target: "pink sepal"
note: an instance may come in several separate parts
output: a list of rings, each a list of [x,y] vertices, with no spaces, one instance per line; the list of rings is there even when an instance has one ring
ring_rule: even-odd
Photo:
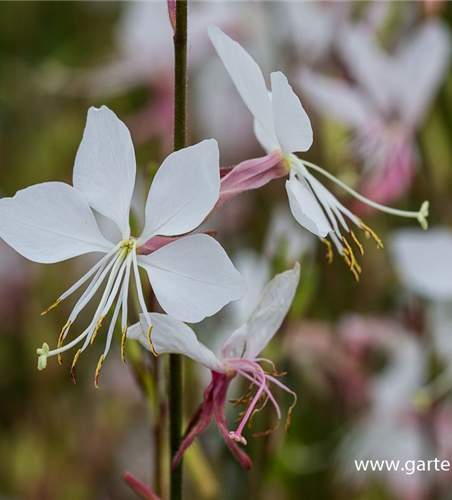
[[[221,179],[220,196],[219,200],[213,210],[214,211],[220,206],[234,196],[246,191],[259,188],[263,186],[274,179],[288,175],[288,167],[281,151],[275,151],[266,156],[245,161],[239,164],[235,167]]]
[[[136,254],[143,255],[147,255],[177,240],[188,235],[179,235],[181,236],[169,237],[155,236],[139,247]],[[210,230],[206,230],[201,232],[201,234],[205,234],[211,236],[215,236],[215,231]]]

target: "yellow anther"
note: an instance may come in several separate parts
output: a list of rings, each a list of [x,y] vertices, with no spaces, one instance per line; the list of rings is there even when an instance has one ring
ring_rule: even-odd
[[[422,229],[427,230],[428,228],[428,223],[427,218],[429,214],[429,201],[424,201],[421,206],[421,208],[418,214],[417,219],[422,228]]]
[[[345,261],[353,275],[356,281],[359,281],[359,275],[362,271],[361,268],[357,262],[352,249],[345,237],[341,237],[345,247],[343,250],[342,255]]]
[[[90,341],[90,345],[92,346],[93,345],[96,338],[98,332],[106,316],[107,315],[102,315],[104,316],[101,316],[94,330],[92,337]]]
[[[362,220],[358,218],[361,228],[365,233],[367,238],[371,237],[375,242],[376,243],[378,248],[383,249],[384,247],[383,243],[376,233],[370,228],[365,224],[364,224]]]
[[[95,374],[94,384],[96,389],[98,389],[98,383],[100,371],[102,367],[103,362],[105,358],[104,354],[102,354],[99,359],[96,369]]]
[[[154,346],[151,339],[151,333],[153,326],[151,325],[148,330],[147,333],[147,337],[151,350],[151,351],[155,357],[158,357],[159,355],[155,350]]]
[[[71,320],[68,320],[66,324],[63,327],[59,336],[58,342],[57,345],[57,349],[59,349],[62,347],[65,336],[66,333],[71,324]],[[60,353],[58,353],[57,358],[59,364],[62,365],[62,358]]]
[[[362,245],[359,241],[356,236],[352,230],[350,230],[350,235],[352,239],[359,251],[361,255],[364,255],[364,249]]]
[[[333,260],[333,253],[332,246],[330,241],[326,239],[322,239],[322,242],[326,245],[327,249],[326,257],[327,261],[328,264],[332,264]]]
[[[82,351],[82,349],[79,349],[75,355],[72,363],[71,370],[71,379],[74,384],[76,384],[75,369],[76,364],[79,358]]]
[[[47,314],[50,311],[58,306],[62,301],[63,300],[59,299],[40,314],[43,316]]]
[[[125,348],[127,337],[127,326],[125,326],[122,333],[121,346],[121,358],[123,363],[127,362],[126,361],[125,354]]]

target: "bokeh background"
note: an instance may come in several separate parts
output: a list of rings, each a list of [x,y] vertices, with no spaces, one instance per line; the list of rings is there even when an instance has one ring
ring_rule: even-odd
[[[452,459],[452,370],[452,262],[452,82],[450,70],[452,3],[439,1],[373,2],[193,2],[190,7],[189,62],[189,143],[212,137],[219,141],[222,167],[264,154],[253,136],[251,118],[207,38],[206,25],[215,23],[248,49],[265,71],[284,70],[312,120],[315,144],[305,156],[373,199],[398,208],[417,210],[425,199],[431,200],[430,232],[421,232],[415,220],[392,217],[363,207],[334,185],[327,186],[373,228],[386,243],[382,251],[366,240],[362,279],[357,284],[340,257],[327,266],[324,246],[291,219],[283,179],[230,201],[209,224],[248,280],[250,291],[242,303],[233,304],[195,330],[213,350],[254,305],[266,281],[298,260],[303,264],[300,286],[287,321],[268,349],[289,386],[299,394],[289,435],[281,428],[265,438],[249,438],[247,449],[255,464],[249,473],[239,469],[213,425],[186,454],[186,499],[440,500],[452,498],[452,472],[356,472],[354,459]],[[126,469],[165,497],[168,487],[166,382],[167,362],[164,355],[156,361],[129,341],[127,366],[120,363],[118,331],[114,350],[103,367],[99,391],[92,384],[100,347],[95,346],[79,361],[77,386],[69,378],[70,356],[60,368],[53,358],[44,372],[36,371],[36,349],[45,341],[54,344],[72,306],[65,303],[44,318],[39,314],[76,280],[89,264],[89,257],[50,266],[29,263],[0,241],[0,500],[123,500],[136,498],[120,478]],[[89,106],[109,105],[129,127],[135,144],[144,193],[136,193],[139,204],[153,174],[172,147],[172,33],[165,2],[5,2],[0,2],[0,196],[10,196],[29,185],[52,180],[71,182],[72,167]],[[210,374],[190,361],[185,364],[185,409],[187,420],[199,403]],[[255,419],[256,431],[269,427],[275,418],[268,410]],[[230,405],[226,410],[232,426],[238,411]],[[287,408],[292,401],[279,393],[280,404]],[[246,388],[238,384],[232,390],[240,395]]]

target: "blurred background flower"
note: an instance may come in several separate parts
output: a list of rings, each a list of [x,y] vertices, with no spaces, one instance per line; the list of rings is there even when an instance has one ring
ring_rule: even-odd
[[[249,283],[249,296],[199,325],[194,331],[208,346],[220,346],[225,334],[244,320],[269,278],[301,261],[300,285],[282,329],[265,351],[299,397],[288,436],[280,429],[269,436],[248,440],[247,451],[254,463],[251,472],[240,471],[215,428],[209,428],[186,454],[186,498],[234,500],[297,500],[301,497],[319,500],[440,500],[450,498],[452,473],[355,472],[354,459],[452,459],[452,339],[452,140],[452,80],[450,68],[451,3],[438,1],[376,2],[192,2],[190,6],[189,95],[189,143],[213,137],[218,140],[223,168],[263,154],[253,134],[252,118],[232,84],[207,37],[207,25],[216,24],[257,59],[265,75],[280,69],[293,84],[312,122],[315,143],[305,156],[352,186],[365,189],[368,197],[402,209],[417,209],[426,198],[431,201],[430,231],[418,230],[416,221],[399,220],[379,213],[366,213],[366,221],[389,242],[385,250],[368,247],[359,285],[340,262],[326,263],[324,247],[294,221],[288,210],[283,178],[230,200],[202,228],[212,230]],[[80,263],[69,261],[39,269],[0,243],[0,498],[15,500],[123,500],[136,498],[120,480],[126,469],[165,497],[168,487],[166,378],[168,362],[127,344],[127,365],[120,363],[120,331],[105,364],[99,391],[92,387],[92,371],[80,369],[76,387],[71,384],[67,371],[53,364],[43,374],[36,371],[36,347],[57,336],[70,311],[66,304],[41,319],[40,312],[92,265],[88,256]],[[127,122],[135,145],[141,183],[133,202],[140,205],[159,164],[171,149],[173,72],[172,33],[166,2],[0,2],[0,196],[9,196],[29,185],[52,180],[69,182],[88,107],[106,104]],[[206,373],[187,361],[185,414],[188,419],[201,400]],[[272,412],[262,411],[254,425],[257,433],[272,425]],[[334,185],[328,187],[349,209],[364,210]],[[101,353],[95,344],[80,362],[93,367]],[[247,387],[238,382],[231,387],[231,397],[242,395]],[[277,394],[281,408],[292,404],[289,396]],[[228,426],[239,415],[230,412]],[[131,223],[141,226],[135,213]],[[87,308],[85,321],[95,312]]]

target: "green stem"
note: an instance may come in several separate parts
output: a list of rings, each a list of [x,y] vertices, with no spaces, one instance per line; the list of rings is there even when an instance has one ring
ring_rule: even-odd
[[[187,106],[187,44],[188,0],[176,0],[176,19],[174,37],[175,71],[174,114],[174,151],[180,150],[186,146]],[[183,367],[181,355],[170,354],[169,396],[170,434],[170,454],[171,460],[180,447],[183,410],[182,392],[183,380]],[[171,475],[170,486],[170,500],[182,500],[182,460]]]

